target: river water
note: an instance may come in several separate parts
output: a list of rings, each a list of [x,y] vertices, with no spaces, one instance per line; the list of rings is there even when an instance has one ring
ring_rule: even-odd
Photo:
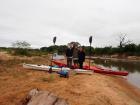
[[[132,84],[140,88],[140,61],[135,61],[121,60],[111,60],[107,59],[109,60],[101,59],[95,59],[94,58],[93,63],[101,67],[106,68],[107,68],[115,70],[124,71],[124,70],[129,72],[129,75],[126,77],[124,78],[128,78],[126,79]]]

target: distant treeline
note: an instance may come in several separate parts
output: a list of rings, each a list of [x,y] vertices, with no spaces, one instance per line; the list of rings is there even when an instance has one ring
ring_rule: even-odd
[[[140,56],[140,44],[138,45],[137,45],[133,43],[129,44],[128,44],[122,47],[110,47],[112,46],[100,48],[95,48],[91,47],[91,55],[99,56],[104,55],[112,55],[116,54],[119,55],[134,56]],[[32,49],[16,48],[12,48],[0,47],[0,50],[4,50],[10,52],[10,53],[17,52],[13,54],[18,55],[28,55],[30,56],[35,55],[39,55],[51,53],[65,54],[65,51],[67,47],[66,45],[59,45],[61,46],[56,45],[55,46],[43,47],[42,47],[39,49]],[[84,49],[87,56],[90,54],[90,46],[82,46]]]
[[[103,55],[112,55],[116,54],[120,55],[133,56],[140,56],[140,44],[138,45],[137,45],[133,43],[129,44],[128,44],[122,47],[116,47],[108,46],[110,47],[97,48],[99,47],[95,48],[91,47],[91,55],[96,55],[96,56],[100,55],[98,56]],[[60,54],[64,54],[67,47],[68,46],[62,45],[64,46],[60,45],[62,46],[56,46],[44,47],[40,48],[41,51],[52,52],[56,52]],[[84,49],[87,56],[90,54],[90,46],[82,46]]]
[[[96,48],[92,50],[94,52],[91,52],[95,55],[114,55],[115,54],[129,56],[140,56],[140,44],[138,45],[137,45],[133,43],[125,45],[122,47],[110,47],[112,46],[108,47],[100,48]]]
[[[66,49],[67,49],[67,46],[66,45],[62,45],[58,46],[59,45],[55,45],[53,46],[46,47],[42,47],[41,46],[40,51],[51,53],[53,53],[64,54]]]

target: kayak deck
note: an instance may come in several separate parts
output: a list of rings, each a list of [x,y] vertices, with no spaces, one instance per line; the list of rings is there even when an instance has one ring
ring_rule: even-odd
[[[25,64],[24,62],[23,67],[24,68],[29,69],[40,70],[45,71],[49,71],[50,68],[52,68],[52,71],[56,71],[65,70],[71,70],[69,68],[65,67],[60,68],[56,67],[54,67],[43,65],[29,64]]]
[[[25,64],[24,62],[23,67],[23,68],[35,70],[48,71],[49,71],[50,68],[52,68],[52,71],[57,72],[65,70],[67,71],[71,71],[71,70],[70,68],[65,67],[61,67],[61,68],[57,66],[54,66],[50,67],[52,66],[43,65],[29,64]],[[78,74],[93,74],[93,71],[86,70],[80,69],[76,69],[72,70],[72,72],[73,71]]]

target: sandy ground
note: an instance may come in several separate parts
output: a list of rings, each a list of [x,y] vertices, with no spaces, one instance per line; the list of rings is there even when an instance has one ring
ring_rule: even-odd
[[[50,91],[67,100],[70,105],[140,105],[140,89],[137,88],[129,84],[126,79],[118,76],[112,76],[99,74],[95,73],[92,75],[78,75],[72,74],[71,73],[70,78],[60,78],[56,73],[50,74],[46,72],[30,70],[24,69],[21,64],[24,62],[30,63],[41,64],[49,64],[48,57],[29,57],[31,58],[23,57],[12,57],[6,54],[1,53],[0,60],[0,105],[18,105],[20,101],[24,98],[31,89],[36,88],[43,90],[47,90]]]

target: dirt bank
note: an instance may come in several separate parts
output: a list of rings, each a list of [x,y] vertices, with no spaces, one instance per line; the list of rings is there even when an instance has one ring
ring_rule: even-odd
[[[29,91],[30,90],[34,88],[38,88],[42,90],[47,90],[52,92],[65,99],[69,102],[70,105],[140,105],[140,89],[137,88],[127,83],[127,80],[121,77],[104,75],[94,73],[93,75],[76,75],[72,74],[69,79],[64,78],[60,78],[57,74],[48,74],[47,72],[28,70],[22,68],[21,63],[24,62],[42,64],[49,63],[48,59],[44,57],[36,57],[28,58],[26,61],[26,58],[22,59],[17,57],[13,59],[12,60],[11,56],[9,61],[6,57],[6,60],[0,58],[0,105],[18,105],[18,104],[25,96]]]

